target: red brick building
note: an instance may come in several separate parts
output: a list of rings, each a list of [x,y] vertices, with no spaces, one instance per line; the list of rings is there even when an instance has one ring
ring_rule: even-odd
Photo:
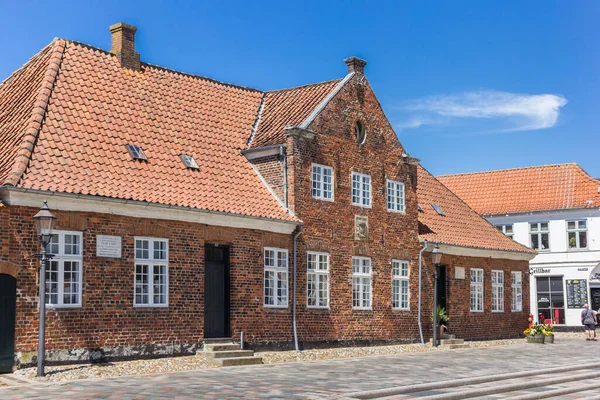
[[[425,337],[431,333],[433,268],[429,253],[436,244],[443,250],[440,301],[448,310],[451,331],[465,338],[518,337],[526,323],[529,290],[525,272],[534,252],[505,237],[431,176],[400,144],[364,74],[365,61],[353,57],[345,60],[349,72],[343,79],[266,93],[142,63],[134,45],[135,28],[119,23],[112,27],[112,51],[108,52],[72,41],[56,39],[0,85],[0,284],[3,289],[0,315],[6,344],[0,355],[30,364],[37,348],[39,244],[32,218],[45,199],[58,219],[55,235],[48,250],[55,255],[46,272],[47,336],[48,359],[55,361],[194,353],[207,337],[238,337],[242,330],[250,345],[290,345],[294,340],[294,320],[298,341],[307,347],[318,342],[419,341],[419,294]],[[420,275],[419,253],[425,251]]]

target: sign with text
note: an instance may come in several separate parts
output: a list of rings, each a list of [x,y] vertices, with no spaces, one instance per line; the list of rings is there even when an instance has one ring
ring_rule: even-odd
[[[121,236],[96,235],[96,257],[115,258],[121,258]]]
[[[583,305],[587,303],[588,301],[587,284],[587,280],[583,279],[577,280],[566,280],[567,300],[567,306],[570,308],[583,308]]]

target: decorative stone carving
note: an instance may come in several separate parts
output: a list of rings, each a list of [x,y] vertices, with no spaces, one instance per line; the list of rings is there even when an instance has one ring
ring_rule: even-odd
[[[369,217],[365,216],[355,215],[355,240],[367,241],[369,237],[368,218]]]

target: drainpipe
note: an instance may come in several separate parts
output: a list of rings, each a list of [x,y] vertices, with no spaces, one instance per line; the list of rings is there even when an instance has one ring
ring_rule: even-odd
[[[288,209],[288,201],[287,168],[287,155],[285,151],[284,150],[284,145],[282,144],[279,149],[280,149],[280,156],[282,157],[283,165],[283,199],[285,208]]]
[[[423,247],[421,250],[420,249],[418,262],[419,266],[418,291],[418,323],[419,331],[421,342],[421,344],[425,344],[423,336],[421,321],[421,305],[422,283],[422,254],[426,249],[428,245],[428,241],[425,239]]]
[[[302,225],[299,225],[299,229],[298,233],[294,236],[293,245],[293,306],[293,330],[295,349],[298,352],[300,352],[298,341],[297,329],[296,314],[296,289],[297,283],[296,285],[297,279],[297,238],[301,235],[303,227]]]

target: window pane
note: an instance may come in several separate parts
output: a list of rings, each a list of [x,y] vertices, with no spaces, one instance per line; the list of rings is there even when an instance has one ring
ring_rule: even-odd
[[[536,232],[538,229],[538,224],[536,223],[531,223],[530,226],[530,231],[532,232]]]
[[[45,289],[46,291],[45,296],[45,300],[46,304],[51,304],[55,305],[58,304],[58,277],[59,265],[58,261],[51,261],[47,263],[45,278],[46,280]]]
[[[333,197],[332,176],[333,170],[330,168],[323,168],[323,197],[327,199],[332,199]]]
[[[542,233],[541,236],[541,250],[548,250],[549,248],[549,234],[547,233]]]
[[[307,305],[310,306],[315,306],[316,304],[316,274],[312,273],[307,275]]]
[[[568,222],[568,229],[572,229],[572,230],[576,229],[576,223],[575,221],[572,221]]]
[[[353,274],[360,273],[361,271],[361,260],[357,258],[353,258],[352,261]]]
[[[322,180],[321,175],[321,167],[319,166],[313,166],[312,179],[313,180],[312,185],[312,193],[313,197],[321,197],[321,184]]]
[[[358,277],[353,277],[352,281],[353,283],[353,293],[352,291],[353,299],[353,307],[360,307],[360,278]]]
[[[277,272],[277,305],[287,305],[287,298],[288,294],[287,283],[287,272]]]
[[[167,254],[166,247],[167,249],[167,243],[164,241],[154,241],[153,247],[154,249],[154,259],[157,260],[166,260]]]
[[[278,267],[281,268],[287,268],[287,252],[283,251],[279,251],[278,254]]]
[[[396,279],[392,281],[392,307],[395,308],[399,308],[400,306],[400,280]]]
[[[586,229],[587,227],[587,221],[585,220],[581,220],[583,221],[578,221],[579,230],[580,229]]]
[[[512,234],[513,232],[513,225],[506,225],[505,229],[505,233],[508,234]]]
[[[536,250],[539,249],[539,235],[537,234],[532,234],[531,236],[530,234],[531,240],[531,248]]]
[[[543,231],[547,231],[548,229],[548,223],[541,223],[540,226],[540,230]]]
[[[352,203],[360,205],[361,203],[361,183],[360,176],[356,174],[352,174]]]
[[[155,265],[153,269],[153,285],[154,299],[153,297],[154,304],[166,304],[166,265]]]
[[[63,304],[75,304],[79,303],[79,295],[80,291],[79,284],[79,273],[80,275],[79,266],[80,266],[79,262],[73,261],[65,261],[64,264],[63,294]]]
[[[275,265],[275,252],[271,250],[265,250],[264,253],[264,262],[265,266],[274,267]]]
[[[568,244],[569,248],[576,248],[577,246],[577,239],[576,232],[568,232]]]
[[[46,250],[52,254],[56,254],[55,255],[59,253],[59,239],[58,235],[54,234],[55,235],[52,235],[48,246],[48,250]]]
[[[540,292],[549,292],[550,288],[549,281],[548,277],[539,277],[537,278],[536,279],[537,287],[537,291]]]
[[[149,304],[149,266],[137,264],[136,267],[136,273],[135,294],[136,304]]]
[[[322,274],[318,276],[319,284],[319,306],[323,307],[327,307],[328,305],[328,277],[329,276]]]
[[[563,290],[563,281],[562,277],[550,277],[550,290],[553,292],[562,292]]]
[[[275,286],[275,272],[271,271],[265,271],[264,297],[264,305],[275,305],[275,292],[274,294]]]
[[[587,232],[579,232],[579,247],[582,248],[586,248],[587,246]]]

